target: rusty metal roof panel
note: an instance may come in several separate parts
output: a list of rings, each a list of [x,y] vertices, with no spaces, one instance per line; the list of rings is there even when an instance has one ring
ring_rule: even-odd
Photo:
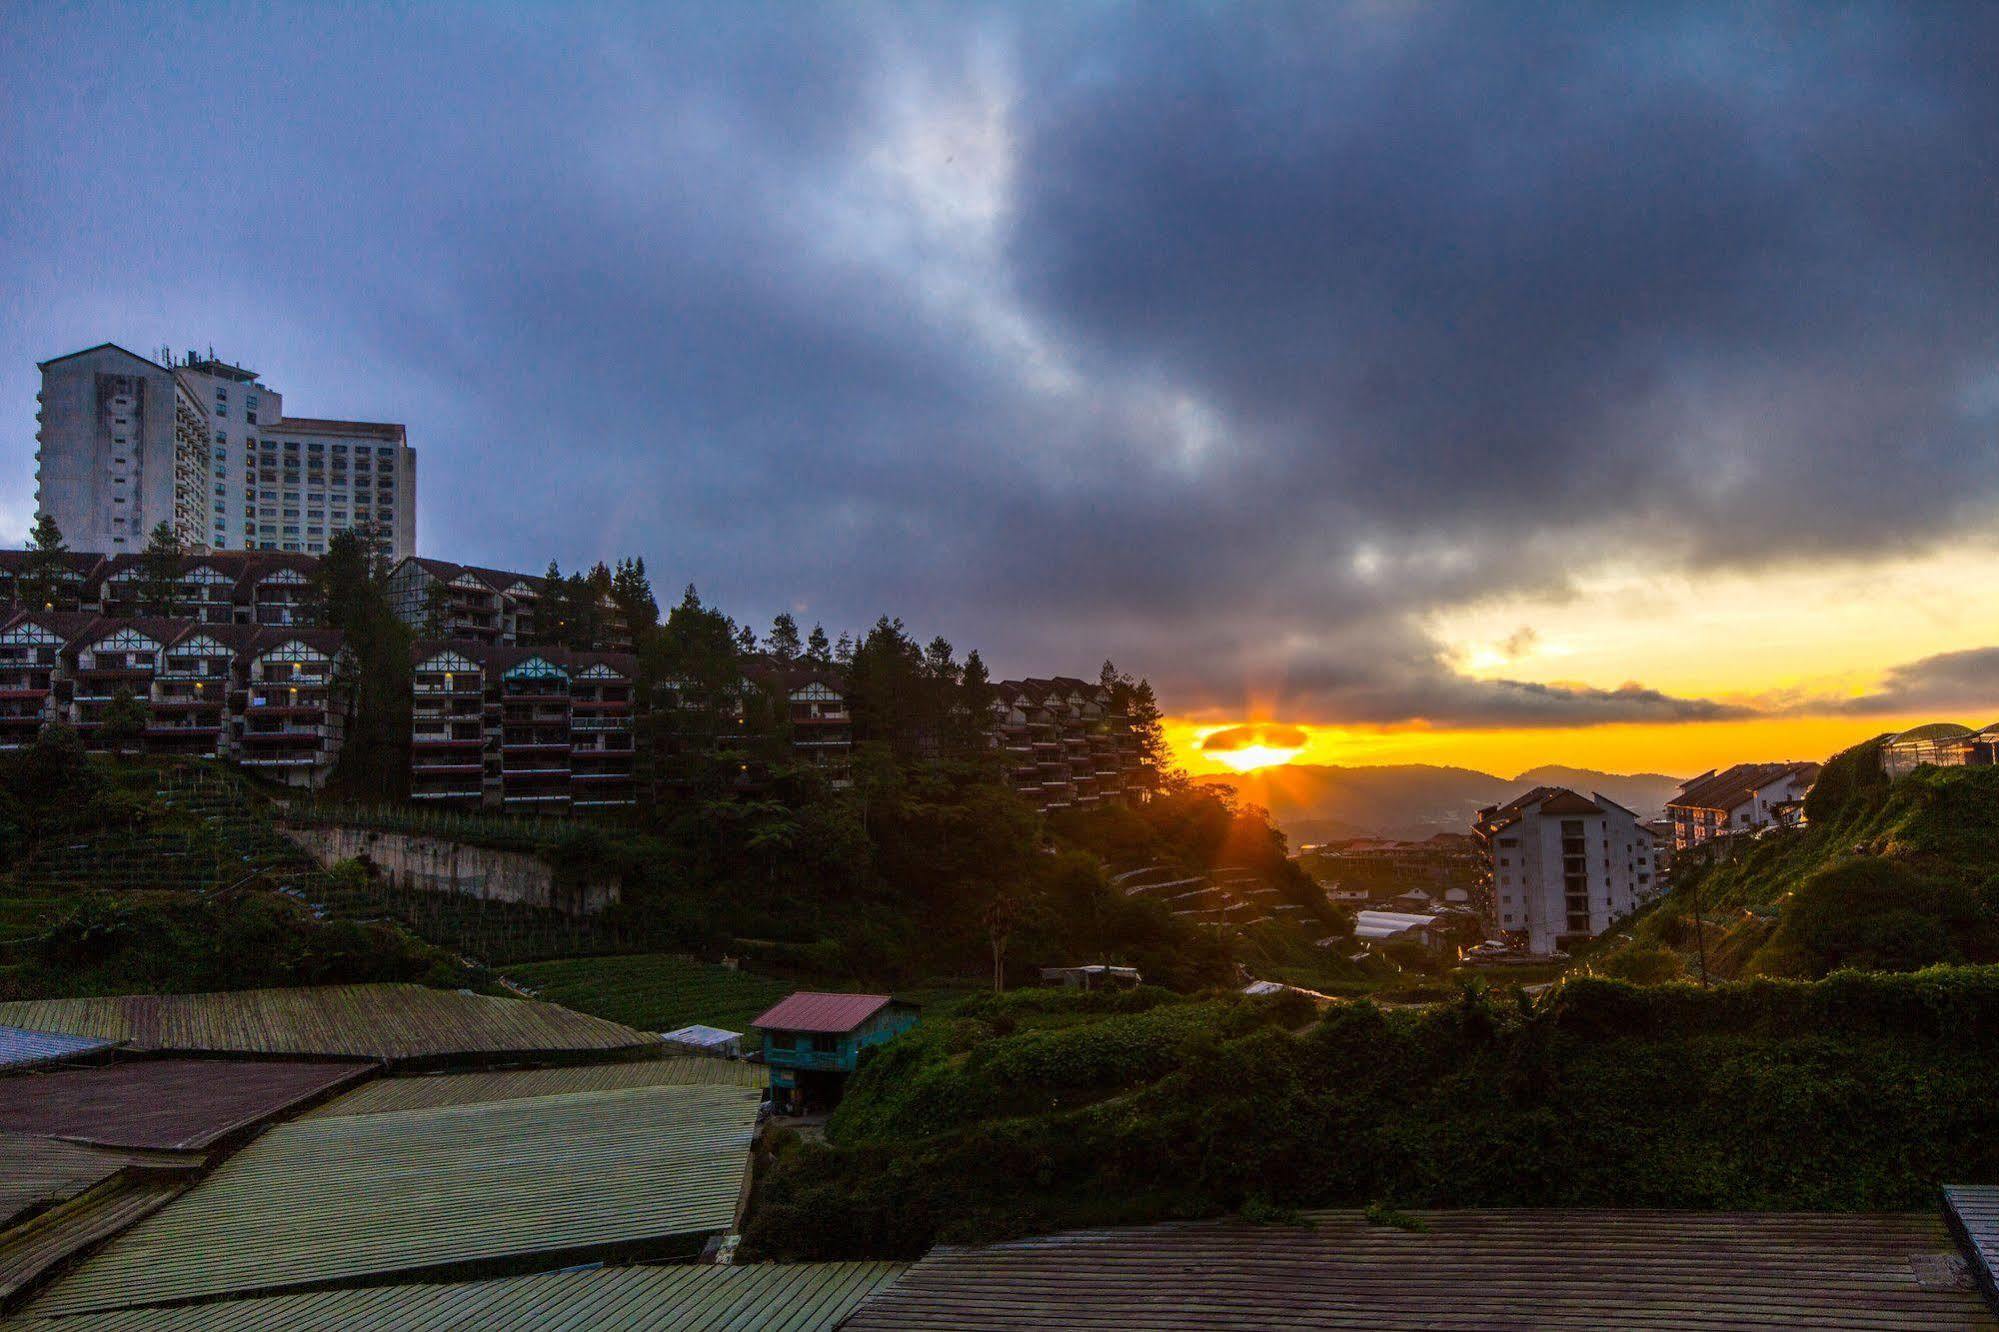
[[[1308,1213],[1303,1226],[1253,1225],[1233,1220],[1075,1232],[986,1246],[939,1248],[851,1316],[842,1332],[1017,1332],[1054,1327],[1105,1332],[1206,1332],[1210,1329],[1280,1329],[1470,1327],[1672,1329],[1765,1326],[1825,1328],[1999,1327],[1963,1269],[1940,1218],[1932,1214],[1709,1213],[1579,1210],[1448,1210],[1415,1214],[1421,1230],[1369,1224],[1359,1211]]]
[[[120,1042],[93,1036],[83,1036],[0,1025],[0,1073],[9,1073],[63,1060],[98,1054],[115,1048]]]
[[[461,1106],[295,1121],[275,1127],[226,1162],[189,1194],[129,1231],[50,1288],[31,1308],[39,1316],[278,1292],[309,1286],[369,1283],[387,1278],[466,1277],[533,1266],[556,1267],[613,1255],[692,1253],[706,1236],[731,1226],[743,1185],[759,1096],[752,1088],[679,1085],[548,1096]]]
[[[757,1029],[829,1033],[842,1033],[853,1030],[893,1001],[890,995],[796,992],[760,1015],[751,1025]]]
[[[895,1281],[907,1265],[887,1261],[738,1266],[666,1266],[617,1268],[448,1284],[424,1284],[318,1291],[166,1309],[127,1310],[54,1319],[26,1319],[6,1325],[9,1332],[316,1332],[467,1332],[609,1332],[829,1332],[865,1298]]]
[[[190,1151],[203,1150],[229,1136],[324,1097],[377,1071],[373,1064],[255,1060],[137,1059],[115,1064],[0,1079],[0,1130],[39,1134],[107,1146]]]
[[[544,1002],[434,989],[412,984],[370,984],[210,993],[0,1002],[0,1021],[61,1033],[123,1041],[154,1050],[402,1060],[500,1054],[546,1054],[657,1045],[656,1036]]]
[[[369,1114],[543,1096],[652,1086],[711,1085],[762,1088],[768,1075],[761,1065],[707,1057],[678,1057],[661,1059],[541,1069],[388,1077],[368,1082],[307,1112],[306,1118]]]

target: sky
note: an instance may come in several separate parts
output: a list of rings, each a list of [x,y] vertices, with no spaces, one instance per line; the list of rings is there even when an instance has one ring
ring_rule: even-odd
[[[778,611],[856,631],[884,612],[985,656],[999,674],[1094,674],[1105,657],[1154,682],[1190,768],[1271,737],[1315,763],[1451,762],[1506,773],[1549,762],[1684,774],[1748,758],[1811,758],[1916,720],[1999,718],[1999,6],[1419,4],[1292,5],[5,5],[0,27],[0,535],[13,541],[32,517],[35,362],[101,342],[208,350],[256,368],[296,414],[405,421],[418,454],[422,553],[526,570],[641,554],[664,601],[684,585],[759,626]]]

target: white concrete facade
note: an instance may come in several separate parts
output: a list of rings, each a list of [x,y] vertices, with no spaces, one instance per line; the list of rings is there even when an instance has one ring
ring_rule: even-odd
[[[320,555],[336,532],[372,525],[381,532],[383,553],[392,560],[414,553],[416,539],[416,460],[402,424],[286,417],[282,394],[261,383],[254,372],[210,358],[193,357],[169,367],[108,345],[42,364],[39,508],[54,517],[71,547],[137,553],[158,521],[171,520],[186,547],[198,550],[271,550]]]
[[[40,364],[42,379],[37,416],[37,512],[53,516],[70,547],[120,554],[142,551],[154,526],[167,521],[187,546],[205,546],[209,540],[198,501],[208,487],[207,421],[199,403],[171,369],[113,345],[104,345]]]
[[[1479,827],[1489,860],[1491,883],[1487,924],[1500,934],[1524,943],[1530,953],[1547,954],[1571,940],[1594,936],[1662,891],[1659,837],[1633,813],[1600,796],[1587,797],[1559,788],[1542,788],[1506,806],[1482,812]]]

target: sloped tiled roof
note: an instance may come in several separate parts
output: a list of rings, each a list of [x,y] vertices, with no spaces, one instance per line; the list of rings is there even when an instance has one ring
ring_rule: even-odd
[[[1666,803],[1667,807],[1730,810],[1750,799],[1753,792],[1796,772],[1813,771],[1806,776],[1814,775],[1818,765],[1806,762],[1739,763],[1721,772],[1694,779]]]
[[[843,1033],[854,1029],[894,1001],[892,996],[883,994],[850,994],[815,992],[798,992],[779,1002],[752,1022],[752,1026],[759,1029],[829,1033]]]

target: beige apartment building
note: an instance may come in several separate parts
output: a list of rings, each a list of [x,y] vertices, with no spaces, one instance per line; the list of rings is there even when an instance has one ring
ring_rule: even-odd
[[[164,354],[165,364],[108,343],[42,363],[37,419],[38,511],[55,519],[70,546],[118,555],[142,551],[154,526],[166,521],[189,550],[259,550],[321,554],[333,534],[351,528],[375,531],[390,559],[413,554],[416,542],[416,460],[403,424],[286,416],[282,393],[261,383],[256,372],[214,358]]]

